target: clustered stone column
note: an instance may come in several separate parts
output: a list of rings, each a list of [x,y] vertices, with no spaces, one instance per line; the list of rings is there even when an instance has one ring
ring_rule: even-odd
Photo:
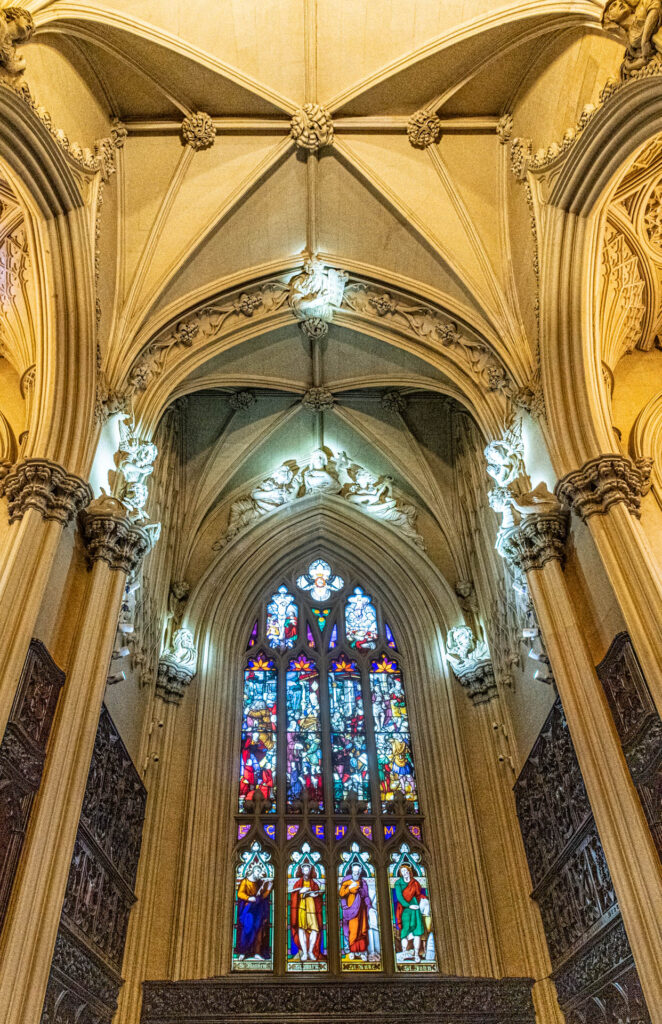
[[[562,568],[564,559],[569,516],[566,509],[539,485],[534,492],[520,497],[515,506],[520,521],[501,529],[496,548],[525,579],[536,611],[599,833],[606,855],[645,997],[654,1024],[662,1024],[662,879],[659,862],[644,814],[625,762],[615,726],[571,600]]]
[[[48,459],[28,458],[7,469],[0,480],[0,496],[7,498],[9,526],[0,561],[0,634],[3,638],[0,666],[0,739],[3,734],[11,708],[21,669],[40,609],[44,592],[63,529],[91,501],[92,493],[89,484]]]
[[[41,1013],[103,697],[122,596],[128,574],[134,572],[151,545],[153,535],[130,518],[125,506],[116,498],[105,496],[95,500],[78,517],[90,567],[87,587],[68,670],[50,740],[42,784],[33,809],[29,831],[3,931],[0,952],[0,999],[4,1024],[39,1024]]]
[[[588,526],[611,583],[658,711],[662,715],[662,572],[639,522],[642,499],[650,488],[651,459],[640,459],[635,462],[621,454],[610,453],[591,459],[579,469],[564,476],[556,485],[555,492]]]

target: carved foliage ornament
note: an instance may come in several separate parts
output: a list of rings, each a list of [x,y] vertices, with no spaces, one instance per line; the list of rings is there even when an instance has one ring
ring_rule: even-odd
[[[298,148],[308,152],[315,152],[325,146],[330,145],[333,141],[334,130],[331,116],[325,108],[319,104],[307,102],[292,117],[290,127],[290,134]]]
[[[639,517],[641,500],[650,488],[652,460],[648,458],[641,458],[634,461],[619,454],[609,453],[590,460],[579,469],[568,474],[558,481],[554,491],[559,499],[568,505],[584,520],[596,514],[606,514],[615,503],[624,502],[632,515]]]
[[[216,135],[216,129],[209,114],[199,111],[184,118],[181,127],[182,143],[195,151],[207,150],[213,146]]]
[[[441,120],[433,113],[426,110],[420,110],[410,117],[407,126],[407,134],[410,144],[417,148],[426,148],[434,144],[439,140],[441,133]]]
[[[335,400],[333,393],[325,387],[314,387],[307,390],[302,397],[301,402],[304,407],[310,410],[318,412],[330,409],[333,407]]]
[[[29,508],[38,511],[44,519],[56,521],[65,526],[90,502],[92,495],[89,485],[79,477],[69,473],[62,467],[46,459],[31,458],[14,465],[4,477],[3,486],[9,509],[9,523],[21,520]]]
[[[130,520],[125,507],[121,501],[108,495],[102,495],[91,503],[88,509],[82,512],[79,517],[82,535],[86,546],[88,558],[91,563],[100,560],[105,561],[111,569],[124,572],[128,574],[136,570],[145,554],[152,548],[155,538],[154,533],[138,526]]]
[[[531,514],[521,519],[520,524],[500,531],[497,543],[497,551],[519,571],[525,574],[533,570],[542,568],[549,560],[557,560],[563,563],[568,529],[568,512],[559,506],[558,510]]]

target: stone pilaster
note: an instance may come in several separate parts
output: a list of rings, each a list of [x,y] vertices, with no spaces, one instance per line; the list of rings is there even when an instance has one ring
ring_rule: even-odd
[[[662,944],[662,921],[658,912],[662,904],[662,882],[657,855],[640,802],[624,760],[614,724],[563,575],[563,530],[567,528],[567,519],[547,508],[544,512],[527,514],[520,525],[510,528],[499,539],[499,550],[524,574],[538,618],[592,808],[604,848],[652,1022],[662,1024],[662,964],[659,954]]]
[[[49,743],[42,784],[34,805],[29,834],[23,851],[21,869],[15,885],[4,926],[2,957],[0,961],[0,998],[5,1024],[40,1024],[43,1003],[99,717],[127,572],[135,570],[150,545],[150,534],[145,528],[136,526],[118,500],[105,495],[92,503],[80,520],[90,566],[83,608],[66,671],[65,681]]]
[[[30,458],[13,465],[4,477],[3,491],[8,503],[9,522],[13,523],[22,520],[28,509],[34,509],[46,520],[53,520],[65,526],[90,502],[92,495],[89,485],[79,477],[69,473],[61,466],[47,459]]]
[[[608,453],[589,460],[580,468],[565,475],[556,485],[555,494],[585,521],[595,515],[604,515],[617,503],[624,503],[630,513],[639,518],[641,500],[650,488],[652,460],[643,457],[634,461],[620,454]]]

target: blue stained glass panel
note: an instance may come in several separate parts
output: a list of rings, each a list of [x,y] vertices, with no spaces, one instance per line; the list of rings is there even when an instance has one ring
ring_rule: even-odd
[[[345,608],[345,624],[347,641],[351,647],[361,650],[371,650],[375,649],[378,637],[378,631],[376,611],[369,595],[365,594],[361,587],[356,587],[347,601]]]
[[[293,647],[297,641],[298,631],[298,609],[294,598],[288,591],[286,586],[281,585],[272,596],[267,608],[266,634],[269,645],[282,651]]]
[[[402,793],[407,800],[411,802],[413,812],[418,811],[418,803],[410,733],[402,676],[397,661],[384,654],[371,663],[370,680],[374,726],[382,805],[382,810],[387,810],[397,793]]]
[[[384,623],[385,634],[387,646],[393,650],[397,651],[397,646],[392,632],[390,627],[388,623]]]
[[[321,737],[319,691],[319,676],[315,664],[305,653],[290,661],[286,675],[287,715],[287,798],[288,810],[299,811],[304,792],[312,809],[323,811],[322,741]]]
[[[329,639],[328,649],[331,650],[336,648],[337,644],[337,634],[338,632],[337,625],[334,625]]]
[[[256,792],[260,792],[263,799],[272,801],[271,810],[275,811],[275,783],[277,736],[277,672],[273,660],[261,652],[249,659],[244,675],[243,712],[241,747],[239,812],[249,812],[252,808]]]
[[[342,805],[353,791],[359,800],[367,802],[369,810],[369,785],[365,725],[361,687],[361,676],[357,664],[341,654],[339,658],[332,660],[328,674],[333,772],[334,810],[339,813]]]

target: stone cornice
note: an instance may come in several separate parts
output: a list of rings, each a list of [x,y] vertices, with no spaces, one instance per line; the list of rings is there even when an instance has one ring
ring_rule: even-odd
[[[92,492],[88,484],[78,476],[68,473],[62,466],[47,459],[30,458],[22,461],[12,467],[3,478],[3,491],[8,503],[10,524],[21,519],[29,509],[35,509],[45,520],[54,520],[65,526],[91,501]]]
[[[585,521],[593,515],[607,513],[612,506],[621,502],[625,503],[630,513],[639,517],[642,496],[646,494],[650,486],[651,460],[643,458],[633,462],[630,458],[616,453],[608,453],[587,461],[580,469],[571,472],[559,480],[555,488],[555,495],[571,508]]]
[[[559,510],[531,514],[523,517],[521,523],[500,532],[497,542],[497,550],[515,569],[524,574],[543,567],[549,560],[557,560],[563,563],[568,530],[569,514],[564,508]]]
[[[185,691],[195,674],[185,668],[178,666],[167,660],[160,660],[158,666],[158,670],[156,686],[156,691],[165,703],[180,704]]]
[[[105,495],[93,501],[88,509],[82,512],[79,517],[81,532],[90,564],[100,560],[105,561],[111,569],[124,572],[128,574],[136,570],[145,554],[151,549],[152,540],[148,531],[137,525],[128,517],[127,510],[118,499]]]
[[[472,703],[476,705],[490,702],[497,694],[497,689],[493,666],[491,661],[485,661],[476,664],[474,668],[463,671],[453,665],[453,671],[459,683],[465,688]]]

